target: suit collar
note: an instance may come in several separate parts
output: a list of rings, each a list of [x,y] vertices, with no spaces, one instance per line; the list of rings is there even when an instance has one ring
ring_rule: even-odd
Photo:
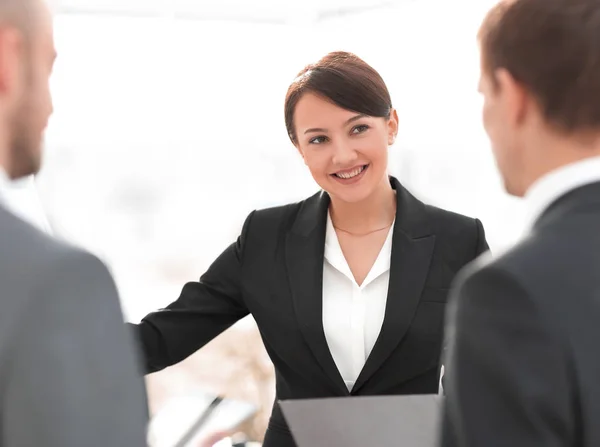
[[[421,295],[428,274],[435,243],[426,206],[403,187],[397,179],[390,177],[392,187],[396,190],[397,200],[396,219],[393,232],[390,275],[384,322],[378,338],[354,386],[352,393],[358,393],[402,342],[408,331],[419,304]]]
[[[595,206],[597,210],[600,205],[600,181],[588,184],[572,190],[558,198],[547,207],[533,225],[534,229],[542,228],[555,222],[571,216],[579,210],[585,209],[591,206]]]
[[[391,187],[396,191],[397,207],[394,231],[400,231],[410,238],[417,238],[426,236],[432,233],[429,224],[429,219],[425,204],[416,198],[406,189],[401,184],[395,177],[389,176]],[[330,197],[324,190],[303,201],[292,227],[292,232],[304,236],[309,236],[314,230],[324,231],[326,227],[327,215],[330,202]]]
[[[526,222],[526,230],[532,229],[535,223],[553,203],[557,202],[562,197],[567,195],[571,192],[587,185],[600,182],[600,157],[593,157],[578,162],[569,164],[553,171],[547,174],[534,183],[529,189],[525,196],[525,202],[527,211]]]
[[[396,178],[390,177],[391,186],[396,190],[397,200],[396,223],[394,229],[395,232],[402,232],[407,238],[414,239],[425,237],[431,234],[430,221],[425,204],[416,198],[405,188],[401,184]]]
[[[429,269],[435,238],[431,233],[426,206],[407,191],[395,177],[390,177],[391,186],[396,190],[397,207],[392,244],[390,281],[384,320],[379,337],[352,391],[357,392],[381,366],[401,342],[406,334],[416,311]],[[323,268],[327,215],[330,199],[327,193],[319,192],[302,203],[291,229],[287,236],[285,247],[286,263],[294,307],[299,327],[315,360],[321,367],[336,395],[347,395],[348,391],[329,350],[323,328],[322,315]]]
[[[321,191],[302,202],[299,211],[295,218],[291,231],[299,236],[308,237],[311,233],[317,229],[324,230],[325,228],[328,209],[330,202],[330,197],[325,191]]]

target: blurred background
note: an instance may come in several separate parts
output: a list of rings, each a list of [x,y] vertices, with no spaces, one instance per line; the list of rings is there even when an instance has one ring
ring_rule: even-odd
[[[520,234],[521,203],[504,195],[480,121],[481,100],[477,91],[479,65],[476,33],[482,18],[494,1],[400,0],[62,0],[56,7],[55,37],[59,55],[52,81],[56,109],[46,136],[46,163],[39,177],[16,188],[14,197],[23,211],[58,236],[85,247],[103,259],[116,277],[126,319],[137,322],[147,313],[175,301],[185,281],[197,280],[219,253],[236,238],[246,215],[254,209],[300,200],[318,190],[286,134],[282,107],[287,87],[303,66],[334,50],[352,51],[379,71],[387,83],[400,118],[400,135],[391,152],[390,171],[424,201],[482,219],[493,252],[510,245]],[[169,399],[197,387],[257,403],[263,411],[243,429],[251,439],[261,441],[274,397],[273,370],[252,319],[246,318],[185,362],[147,378],[152,413]]]

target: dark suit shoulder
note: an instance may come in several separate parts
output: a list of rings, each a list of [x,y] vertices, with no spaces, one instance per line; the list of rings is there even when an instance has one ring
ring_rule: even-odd
[[[262,229],[273,229],[278,227],[293,220],[294,216],[297,215],[299,209],[300,209],[302,202],[288,204],[274,207],[259,209],[254,211],[252,219],[253,227],[259,227]]]
[[[456,272],[484,252],[488,250],[488,247],[483,226],[481,220],[429,205],[425,205],[425,209],[429,218],[429,224],[432,232],[436,238],[436,256],[443,258],[444,262]]]
[[[65,241],[62,241],[41,231],[32,225],[0,207],[1,236],[0,241],[0,251],[8,257],[35,260],[39,262],[53,261],[58,257],[94,257],[89,253]],[[28,264],[21,267],[27,268]]]
[[[96,257],[86,252],[43,233],[31,225],[5,210],[0,208],[0,282],[3,292],[0,299],[3,307],[0,316],[0,340],[14,340],[16,336],[28,330],[30,320],[40,324],[40,319],[47,315],[43,312],[38,314],[40,308],[47,305],[49,299],[54,304],[59,298],[63,306],[73,308],[69,303],[76,304],[87,297],[84,291],[91,282],[99,280],[114,291],[114,285],[107,270]],[[6,364],[11,353],[10,345],[5,344],[0,347],[0,364]],[[78,293],[54,293],[56,289],[67,290],[77,289]]]
[[[435,233],[443,236],[452,238],[465,236],[470,238],[478,236],[478,226],[480,224],[478,219],[440,208],[430,205],[425,205],[427,212],[430,216],[432,225]]]
[[[488,268],[492,267],[505,272],[513,276],[525,285],[534,286],[540,278],[540,275],[549,276],[547,280],[552,280],[552,272],[559,273],[573,261],[561,256],[556,256],[557,251],[562,244],[557,240],[543,236],[538,235],[534,235],[524,239],[510,249],[503,253],[487,265]],[[559,282],[562,281],[561,276],[553,278]]]
[[[481,259],[471,268],[456,290],[448,314],[447,334],[449,341],[447,361],[446,402],[442,436],[444,440],[443,446],[461,445],[461,440],[466,440],[473,445],[508,445],[515,446],[542,445],[547,446],[576,445],[574,431],[578,424],[574,414],[580,414],[580,409],[575,407],[577,393],[572,393],[579,385],[572,386],[571,380],[579,374],[580,367],[572,368],[570,362],[574,353],[567,333],[560,329],[563,324],[548,304],[549,298],[536,295],[523,283],[523,276],[516,272],[506,256],[499,260]],[[587,349],[584,357],[589,360],[592,350]]]
[[[19,295],[32,295],[31,290],[47,279],[58,271],[67,276],[72,269],[78,266],[93,264],[97,268],[106,269],[99,259],[87,252],[68,243],[46,234],[4,209],[0,209],[0,254],[0,275],[4,289],[13,291],[15,301]]]
[[[472,281],[474,277],[486,276],[492,273],[519,286],[528,300],[556,329],[561,328],[568,331],[567,327],[595,327],[600,314],[593,291],[600,282],[598,278],[597,267],[600,263],[600,254],[588,246],[593,242],[577,237],[570,238],[563,234],[561,238],[551,233],[531,235],[495,259],[489,258],[476,263],[473,269],[465,274],[465,281]]]
[[[124,327],[115,285],[108,271],[96,257],[82,250],[56,240],[2,209],[0,213],[0,282],[2,286],[0,324],[0,373],[2,377],[3,439],[7,445],[116,446],[143,446],[147,417],[143,384],[137,377],[136,353]]]
[[[455,304],[465,312],[471,312],[477,309],[488,312],[496,305],[503,308],[503,312],[509,312],[518,307],[521,311],[526,308],[531,315],[535,314],[539,321],[547,321],[548,313],[544,309],[537,295],[524,280],[525,276],[518,271],[517,264],[513,264],[514,256],[520,256],[519,249],[504,254],[496,259],[491,256],[482,256],[459,273],[456,284]],[[494,302],[494,306],[490,304]]]
[[[597,267],[600,263],[600,239],[592,237],[583,230],[572,232],[542,232],[533,234],[494,261],[494,266],[511,274],[531,292],[540,295],[540,299],[548,299],[543,296],[569,296],[573,298],[590,296],[591,285],[599,283]]]
[[[421,204],[428,215],[432,230],[436,234],[452,238],[465,235],[469,237],[478,236],[478,225],[481,225],[478,219],[473,218],[440,208],[434,206]],[[314,205],[322,193],[318,193],[301,201],[257,210],[254,212],[252,220],[255,226],[263,227],[266,226],[272,228],[282,225],[291,226],[295,218],[302,208]]]
[[[318,193],[308,198],[297,202],[295,202],[267,208],[259,209],[254,212],[253,221],[258,223],[256,225],[277,226],[287,223],[287,226],[291,226],[295,218],[303,207],[308,206],[317,199],[322,193]]]
[[[318,193],[308,198],[297,202],[295,202],[256,210],[252,212],[246,221],[248,236],[252,239],[256,237],[272,239],[281,237],[283,233],[291,228],[294,224],[299,214],[303,208],[315,205],[322,193]]]

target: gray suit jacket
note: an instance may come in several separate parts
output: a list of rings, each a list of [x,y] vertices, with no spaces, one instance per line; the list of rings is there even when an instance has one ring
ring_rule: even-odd
[[[477,265],[463,275],[448,316],[449,358],[446,367],[446,396],[442,443],[444,447],[466,446],[471,447],[600,447],[600,203],[600,182],[572,191],[555,202],[537,221],[531,235],[518,246],[497,260]]]
[[[54,446],[59,447],[129,447],[145,445],[147,414],[144,387],[130,335],[126,333],[114,283],[106,268],[92,255],[61,243],[41,233],[0,206],[0,447]]]

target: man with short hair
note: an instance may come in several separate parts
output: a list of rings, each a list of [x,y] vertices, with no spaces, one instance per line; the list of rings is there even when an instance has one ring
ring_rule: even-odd
[[[133,343],[125,329],[115,286],[105,266],[92,255],[52,239],[11,213],[0,197],[0,445],[4,447],[140,447],[146,444],[147,409],[143,382],[140,378]],[[51,14],[43,0],[0,0],[0,183],[22,178],[37,173],[41,164],[42,135],[52,111],[49,79],[55,57]]]
[[[482,258],[461,275],[448,314],[449,354],[447,358],[442,446],[481,447],[600,447],[600,292],[600,0],[515,0],[500,3],[486,18],[480,31],[481,61],[480,90],[484,98],[483,120],[507,192],[525,199],[529,214],[528,233],[521,243],[497,259]]]

